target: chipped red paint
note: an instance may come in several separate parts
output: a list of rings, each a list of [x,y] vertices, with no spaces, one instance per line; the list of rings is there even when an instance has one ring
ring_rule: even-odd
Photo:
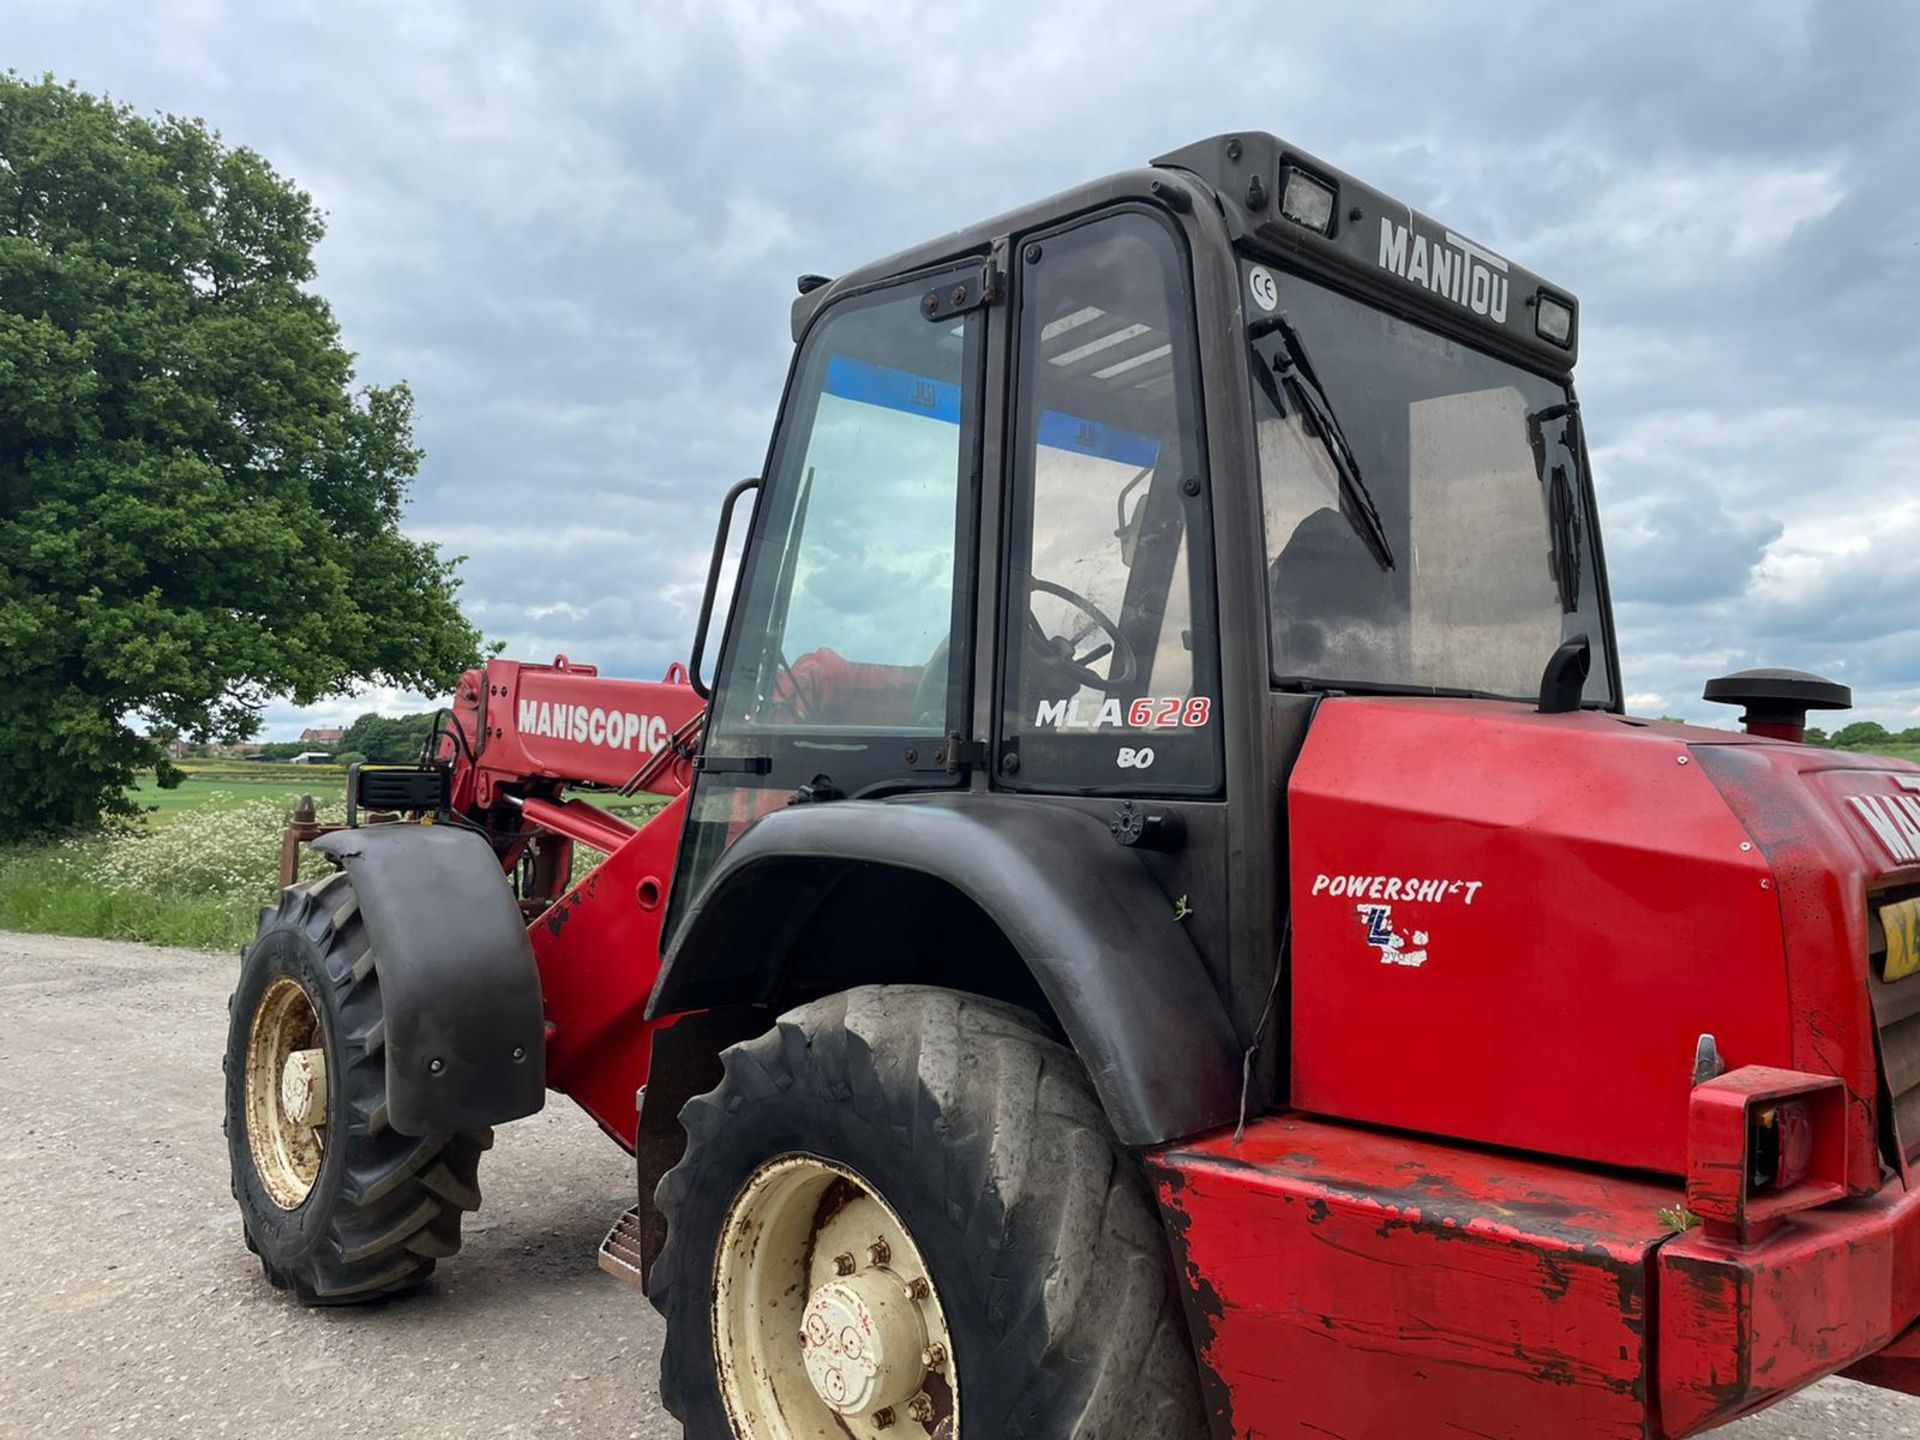
[[[660,966],[661,925],[684,822],[686,799],[683,794],[634,833],[598,867],[531,924],[529,933],[540,972],[548,1022],[547,1083],[580,1103],[625,1149],[633,1150],[637,1125],[635,1093],[646,1082],[654,1026],[644,1020],[644,1010]]]
[[[1875,1353],[1905,1332],[1920,1313],[1920,1195],[1908,1194],[1896,1180],[1875,1196],[1790,1216],[1763,1239],[1743,1247],[1698,1230],[1669,1242],[1659,1253],[1657,1297],[1661,1413],[1671,1435],[1690,1435],[1746,1414]],[[1879,1383],[1870,1368],[1856,1377]]]
[[[1228,1135],[1148,1157],[1170,1233],[1186,1271],[1188,1312],[1210,1380],[1218,1436],[1330,1435],[1349,1440],[1421,1440],[1425,1437],[1650,1437],[1651,1344],[1647,1298],[1651,1254],[1668,1232],[1658,1212],[1681,1204],[1679,1185],[1612,1176],[1287,1115],[1253,1123],[1238,1146]]]
[[[1632,723],[1603,713],[1544,716],[1521,704],[1348,698],[1322,704],[1289,787],[1293,912],[1293,1101],[1308,1112],[1678,1176],[1686,1164],[1687,1093],[1698,1036],[1713,1033],[1728,1064],[1791,1066],[1795,1055],[1780,912],[1768,865],[1692,753],[1700,735],[1753,744],[1742,736]],[[1403,940],[1395,954],[1375,946],[1362,909],[1389,906],[1385,927]],[[1433,879],[1463,886],[1430,899]]]

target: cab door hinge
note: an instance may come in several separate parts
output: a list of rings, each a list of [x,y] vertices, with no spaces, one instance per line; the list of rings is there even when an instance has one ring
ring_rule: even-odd
[[[950,733],[936,755],[948,774],[959,774],[963,769],[983,767],[989,763],[990,752],[988,744],[983,741],[965,739],[958,732]]]
[[[954,273],[937,282],[922,295],[921,314],[929,322],[938,322],[980,307],[997,303],[1005,296],[1005,267],[995,256],[990,256],[975,271]]]

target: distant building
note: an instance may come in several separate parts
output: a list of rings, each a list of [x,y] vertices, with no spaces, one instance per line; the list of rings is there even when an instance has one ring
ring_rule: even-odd
[[[298,740],[304,744],[337,745],[344,739],[345,732],[344,728],[326,728],[310,727],[303,730]]]

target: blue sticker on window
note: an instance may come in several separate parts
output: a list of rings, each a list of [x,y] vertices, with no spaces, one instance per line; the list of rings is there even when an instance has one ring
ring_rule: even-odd
[[[839,355],[828,359],[825,392],[848,400],[918,415],[956,425],[961,419],[961,391],[960,386]]]
[[[1156,463],[1160,446],[1152,439],[1100,423],[1049,410],[1042,412],[1036,438],[1039,445],[1093,456],[1143,468]]]
[[[825,393],[856,402],[903,412],[957,425],[961,418],[961,387],[956,385],[844,356],[831,356],[827,365]],[[1161,445],[1152,438],[1048,409],[1041,414],[1036,437],[1039,445],[1144,468],[1156,464]]]

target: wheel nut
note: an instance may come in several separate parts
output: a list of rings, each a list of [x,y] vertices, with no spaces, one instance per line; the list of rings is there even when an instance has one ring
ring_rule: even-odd
[[[930,1424],[934,1418],[934,1404],[924,1392],[913,1397],[908,1404],[908,1413],[911,1418],[922,1425]]]
[[[876,1411],[872,1417],[872,1423],[876,1429],[883,1429],[891,1427],[895,1422],[895,1414],[890,1406]]]
[[[845,1253],[835,1257],[834,1266],[837,1275],[843,1277],[851,1276],[855,1272],[856,1264],[853,1254]]]
[[[909,1284],[908,1288],[911,1298],[917,1301],[926,1300],[930,1294],[930,1286],[925,1278],[915,1278]]]
[[[922,1362],[924,1367],[930,1370],[937,1370],[942,1368],[946,1365],[947,1356],[943,1346],[936,1342],[928,1345],[922,1352]]]
[[[887,1265],[891,1257],[890,1247],[883,1237],[878,1239],[867,1248],[871,1264],[875,1266],[883,1266]]]

